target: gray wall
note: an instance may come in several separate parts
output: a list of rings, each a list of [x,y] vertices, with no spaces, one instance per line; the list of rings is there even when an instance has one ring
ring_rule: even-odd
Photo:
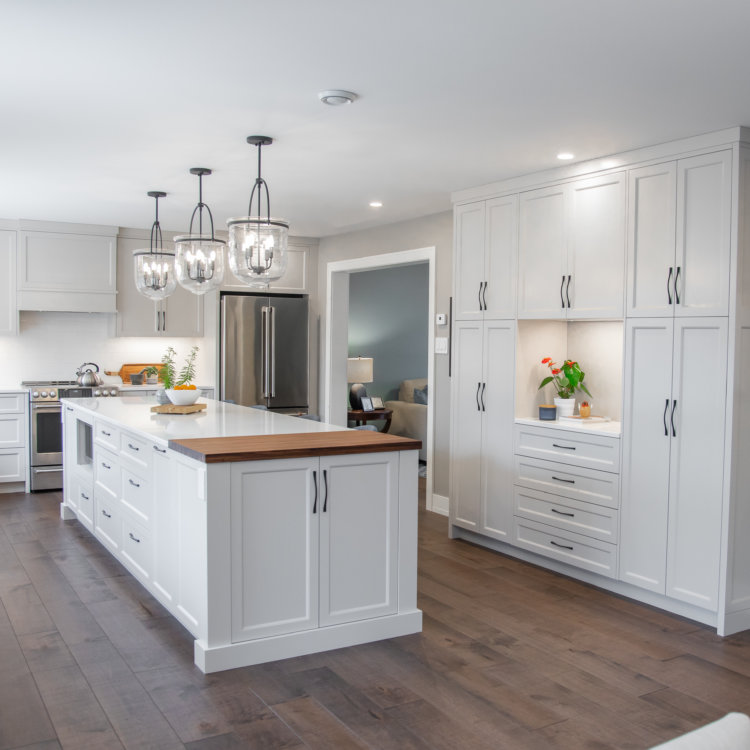
[[[311,301],[312,310],[320,318],[320,331],[325,330],[325,310],[327,290],[327,263],[336,261],[435,246],[436,250],[436,313],[447,313],[452,292],[452,267],[453,225],[452,210],[441,213],[377,228],[322,238],[319,245],[318,266],[318,292]],[[433,492],[448,497],[449,487],[450,382],[448,375],[448,356],[437,354],[434,363],[434,459]],[[312,377],[316,380],[320,402],[324,399],[322,389],[321,366],[315,365],[312,369]],[[436,328],[430,321],[431,335],[448,336],[447,327]]]
[[[368,394],[380,396],[383,401],[397,399],[401,380],[427,377],[428,347],[428,273],[429,267],[426,262],[409,266],[371,270],[351,274],[349,278],[349,329],[348,346],[349,356],[373,357],[373,382],[366,386]]]

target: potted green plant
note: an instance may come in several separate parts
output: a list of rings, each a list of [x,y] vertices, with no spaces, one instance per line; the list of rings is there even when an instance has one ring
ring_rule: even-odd
[[[585,374],[576,361],[566,359],[560,367],[549,357],[545,357],[540,362],[549,368],[550,374],[543,378],[539,386],[539,390],[553,382],[557,396],[554,400],[559,416],[572,416],[575,406],[575,391],[580,390],[591,396],[584,382]]]
[[[196,387],[192,382],[195,377],[195,361],[199,348],[196,344],[191,350],[178,374],[175,362],[177,354],[174,348],[170,346],[162,358],[159,373],[168,400],[174,404],[184,405],[193,403],[197,400],[198,394]]]

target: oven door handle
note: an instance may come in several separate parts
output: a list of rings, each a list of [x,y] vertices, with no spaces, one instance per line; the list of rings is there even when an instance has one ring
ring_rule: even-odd
[[[32,471],[37,474],[52,473],[59,473],[63,470],[61,467],[43,468],[31,467]]]
[[[55,403],[32,403],[31,406],[32,411],[36,411],[45,410],[51,412],[57,412],[61,411],[61,402]]]

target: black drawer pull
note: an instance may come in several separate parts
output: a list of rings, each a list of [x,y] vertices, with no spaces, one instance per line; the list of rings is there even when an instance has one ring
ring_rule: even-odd
[[[111,465],[106,464],[103,460],[101,463],[101,464],[104,468],[109,470],[110,469],[112,468]]]
[[[132,449],[130,450],[138,451],[140,450],[139,447],[135,446],[130,443],[128,443],[128,448]]]
[[[566,479],[557,477],[553,475],[551,478],[557,481],[566,483],[575,484],[575,480]]]
[[[140,543],[141,541],[141,540],[134,536],[135,535],[131,532],[129,532],[129,536],[131,540],[135,541],[136,543]]]
[[[556,444],[553,443],[552,445],[557,448],[569,450],[576,450],[576,446],[564,446]]]
[[[573,546],[569,546],[556,543],[553,539],[552,541],[551,539],[550,544],[560,548],[566,549],[571,551],[575,548]]]
[[[104,435],[108,437],[112,436],[111,435],[111,433],[106,431],[102,429],[101,432]]]
[[[66,407],[67,412],[68,411],[72,411],[71,412],[75,410],[71,407]]]
[[[85,500],[89,500],[90,498],[85,493],[81,491],[80,494],[81,498],[82,498]]]
[[[154,444],[153,448],[155,451],[166,454],[165,453],[168,451],[155,445]]]
[[[555,513],[559,515],[570,517],[575,517],[575,514],[573,513],[564,512],[556,510],[555,508],[551,508],[551,512]]]
[[[112,518],[111,514],[109,514],[106,510],[102,509],[102,514],[107,518]]]
[[[131,485],[137,488],[139,488],[141,485],[133,480],[129,478],[129,480],[128,480]]]

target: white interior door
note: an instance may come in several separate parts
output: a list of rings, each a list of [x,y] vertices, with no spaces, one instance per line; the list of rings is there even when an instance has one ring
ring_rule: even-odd
[[[673,385],[672,390],[674,406],[672,442],[667,573],[667,595],[713,611],[717,609],[720,559],[727,368],[727,318],[708,318],[675,320]]]
[[[622,497],[620,516],[621,529],[619,553],[620,579],[642,588],[664,594],[666,587],[666,562],[671,432],[669,423],[671,409],[673,320],[664,318],[628,319],[625,331],[626,338],[624,391]]]

